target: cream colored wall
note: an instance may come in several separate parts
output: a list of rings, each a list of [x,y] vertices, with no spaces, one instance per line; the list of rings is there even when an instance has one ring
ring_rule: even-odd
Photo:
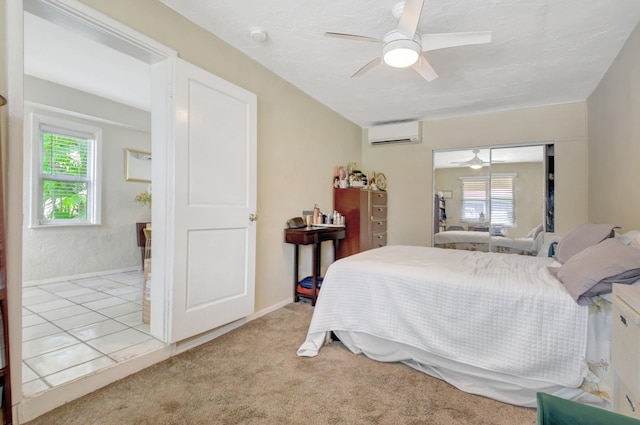
[[[22,242],[23,260],[22,280],[26,286],[29,282],[102,271],[141,267],[140,250],[137,245],[134,222],[148,222],[151,218],[150,209],[133,201],[136,195],[147,189],[149,183],[125,181],[124,149],[132,149],[146,152],[151,150],[150,113],[36,78],[25,76],[24,83],[25,100],[36,104],[25,108],[25,122],[30,123],[32,113],[55,117],[99,128],[103,131],[100,153],[101,173],[101,226],[68,226],[52,228],[43,228],[24,226]]]
[[[256,283],[255,312],[267,311],[293,299],[293,246],[284,243],[283,230],[286,220],[317,203],[325,209],[331,209],[333,200],[332,178],[335,165],[360,160],[362,129],[324,106],[224,42],[185,19],[156,0],[114,0],[107,2],[99,0],[79,0],[84,4],[177,51],[181,58],[256,94],[258,102],[258,203]],[[9,208],[7,219],[10,252],[8,256],[11,353],[13,359],[21,359],[21,325],[22,179],[22,126],[21,115],[18,109],[12,115],[12,128],[8,151],[7,192]],[[0,89],[6,94],[9,62],[5,54],[10,53],[12,72],[20,71],[20,45],[14,41],[10,49],[4,36],[7,26],[2,24],[0,52]],[[78,383],[69,394],[49,392],[43,402],[35,401],[21,411],[27,416],[45,411],[82,394],[82,383]],[[88,387],[96,388],[141,367],[143,363],[134,360],[120,371],[99,375]],[[21,2],[0,0],[0,17],[5,24],[7,15],[18,16]],[[12,388],[20,388],[20,361],[12,363]],[[20,105],[21,92],[14,79],[12,97],[13,105]],[[14,413],[19,403],[25,406],[19,391],[14,391]],[[310,257],[304,252],[303,274],[310,271]],[[325,260],[333,259],[327,243],[323,252]],[[7,124],[6,106],[2,113],[3,125]],[[19,19],[12,19],[12,25],[19,25]]]
[[[447,227],[453,225],[460,225],[467,229],[469,223],[461,222],[462,191],[460,177],[486,176],[489,172],[494,173],[516,173],[514,192],[515,192],[516,222],[514,227],[508,230],[508,237],[525,237],[532,228],[542,223],[544,215],[544,183],[543,179],[544,167],[542,163],[518,163],[514,164],[493,164],[490,169],[485,167],[480,174],[468,167],[456,168],[446,168],[435,170],[435,192],[447,190],[452,190],[452,198],[445,200],[447,217]]]
[[[157,1],[151,0],[117,0],[106,2],[99,0],[81,0],[86,4],[106,15],[176,50],[181,58],[256,94],[258,101],[258,210],[256,281],[256,312],[270,307],[292,297],[293,267],[293,246],[283,243],[283,229],[287,218],[300,215],[302,210],[312,208],[315,202],[328,211],[333,206],[332,179],[334,166],[359,159],[362,129],[319,103],[251,59]],[[324,250],[325,258],[330,259],[330,250],[328,246]],[[302,251],[303,259],[308,256]]]
[[[589,215],[593,222],[604,222],[621,226],[623,231],[640,229],[640,141],[640,45],[640,26],[633,32],[594,92],[587,100],[588,117],[589,153]]]
[[[256,94],[258,101],[258,210],[256,284],[255,311],[269,308],[292,297],[293,265],[293,246],[283,243],[283,230],[286,220],[317,203],[328,210],[333,207],[332,180],[334,165],[359,160],[362,129],[311,98],[251,59],[155,0],[115,0],[107,2],[99,0],[81,0],[87,5],[145,35],[176,50],[181,58]],[[328,245],[323,251],[326,259],[331,259]],[[16,163],[21,163],[22,158],[13,158]],[[21,185],[16,179],[10,184]]]
[[[422,122],[423,142],[417,145],[402,145],[370,146],[364,134],[362,142],[362,169],[385,173],[388,181],[388,240],[389,244],[431,245],[433,212],[432,201],[432,150],[444,149],[521,144],[536,142],[555,142],[556,186],[555,196],[556,232],[565,233],[575,226],[587,221],[587,165],[586,106],[585,101],[565,104]]]

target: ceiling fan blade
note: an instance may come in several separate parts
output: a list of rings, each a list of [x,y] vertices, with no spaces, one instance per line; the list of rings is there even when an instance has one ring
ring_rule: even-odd
[[[423,7],[424,1],[422,0],[406,0],[399,22],[397,31],[411,40],[414,37]]]
[[[364,74],[369,71],[376,66],[382,63],[382,57],[377,57],[372,60],[363,66],[352,75],[351,78],[358,77]]]
[[[350,34],[331,32],[325,32],[324,35],[330,37],[349,39],[359,41],[373,42],[378,43],[382,43],[382,40],[370,37]]]
[[[491,31],[481,31],[479,32],[464,32],[452,33],[430,34],[422,34],[421,37],[422,51],[429,51],[446,48],[459,46],[483,44],[490,43],[492,39],[492,35]]]
[[[438,75],[428,62],[425,57],[421,55],[416,63],[411,67],[419,74],[428,82],[430,82],[439,77]]]

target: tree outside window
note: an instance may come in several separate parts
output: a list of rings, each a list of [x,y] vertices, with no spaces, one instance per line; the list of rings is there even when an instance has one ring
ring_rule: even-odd
[[[34,127],[38,129],[35,135],[35,150],[38,154],[37,159],[37,176],[35,189],[33,214],[35,225],[86,225],[99,224],[97,156],[101,130],[71,121],[37,115],[34,119]]]
[[[42,134],[42,166],[41,170],[42,182],[42,220],[87,220],[87,200],[90,181],[88,174],[88,153],[91,141],[84,139],[64,136],[47,132]]]

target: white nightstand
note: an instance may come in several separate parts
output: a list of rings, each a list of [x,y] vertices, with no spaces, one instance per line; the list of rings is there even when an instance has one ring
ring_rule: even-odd
[[[611,361],[614,374],[613,405],[613,411],[629,416],[640,419],[640,287],[627,285],[613,284],[612,335],[612,346]]]

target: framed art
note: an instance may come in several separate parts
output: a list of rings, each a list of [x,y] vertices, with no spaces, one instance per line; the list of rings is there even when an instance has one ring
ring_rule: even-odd
[[[126,149],[125,164],[126,176],[125,174],[126,181],[137,182],[151,182],[151,153],[130,149]]]

